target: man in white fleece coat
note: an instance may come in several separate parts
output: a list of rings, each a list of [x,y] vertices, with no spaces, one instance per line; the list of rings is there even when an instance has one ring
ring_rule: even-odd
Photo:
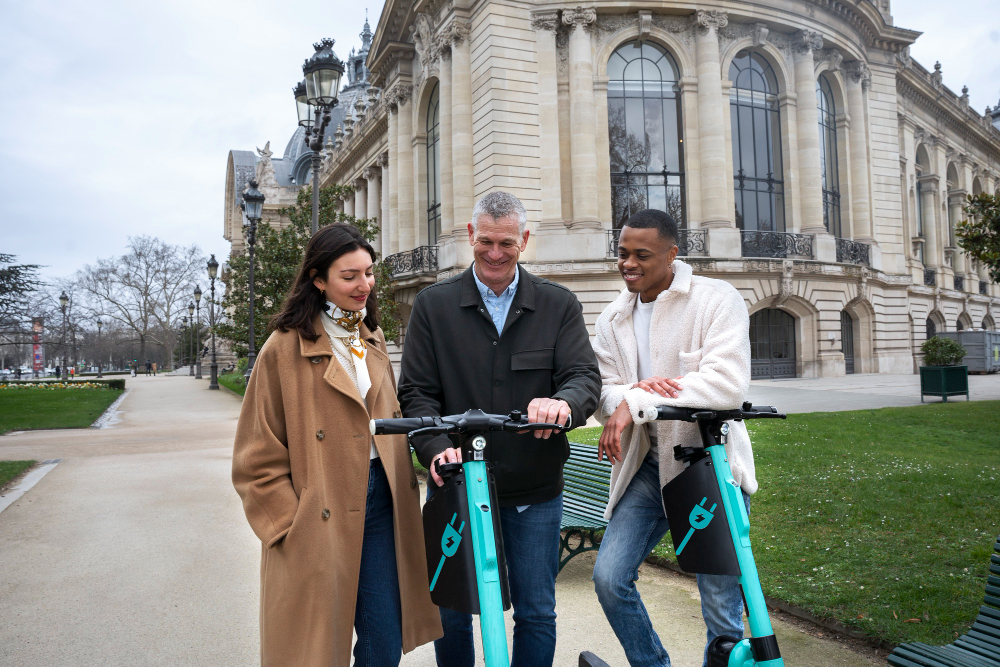
[[[618,267],[627,287],[599,316],[595,346],[602,376],[602,395],[597,415],[605,424],[598,451],[614,463],[605,518],[609,520],[595,566],[594,581],[599,600],[624,649],[631,666],[670,666],[670,660],[650,621],[635,585],[639,565],[669,529],[660,489],[683,470],[683,464],[673,459],[673,445],[701,445],[696,424],[676,421],[648,421],[654,407],[662,405],[724,409],[738,408],[744,400],[750,381],[749,317],[744,301],[730,283],[694,275],[690,266],[676,259],[678,231],[673,219],[664,211],[643,210],[630,217],[620,235]],[[743,636],[742,601],[737,576],[697,575],[708,642],[718,635]],[[731,423],[732,433],[726,448],[735,481],[741,485],[749,511],[749,495],[757,490],[751,444],[744,423]]]

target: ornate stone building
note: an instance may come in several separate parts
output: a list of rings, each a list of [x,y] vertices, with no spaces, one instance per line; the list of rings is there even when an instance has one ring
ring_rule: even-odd
[[[728,280],[743,294],[750,313],[754,377],[833,376],[854,372],[911,373],[920,361],[919,346],[933,331],[996,327],[1000,288],[955,247],[954,230],[966,194],[1000,191],[1000,109],[980,115],[944,84],[940,66],[929,72],[907,54],[920,33],[894,26],[888,0],[760,0],[756,2],[601,2],[585,5],[509,0],[387,0],[366,56],[372,88],[344,119],[324,160],[323,183],[353,184],[356,194],[344,210],[381,221],[380,249],[394,267],[403,316],[419,288],[465,269],[472,259],[466,229],[475,199],[496,188],[518,195],[528,208],[531,239],[523,259],[529,271],[569,286],[581,298],[589,325],[623,287],[615,266],[617,230],[632,211],[649,206],[669,210],[682,225],[681,252],[697,273]],[[227,187],[227,236],[235,242],[230,203],[242,187],[236,176]],[[254,157],[231,154],[231,175]]]

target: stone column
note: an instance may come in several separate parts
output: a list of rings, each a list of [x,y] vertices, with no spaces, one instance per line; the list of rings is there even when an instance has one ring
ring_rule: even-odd
[[[596,132],[593,61],[590,28],[596,21],[596,11],[591,8],[578,7],[562,11],[562,22],[570,27],[568,53],[571,132],[571,155],[573,178],[573,228],[582,222],[584,227],[600,227],[598,215],[598,198],[595,185],[597,181]]]
[[[727,179],[724,105],[726,101],[722,93],[722,87],[718,31],[728,25],[728,14],[714,10],[696,12],[696,63],[697,85],[698,137],[700,149],[701,211],[701,227],[709,228],[709,254],[714,257],[741,257],[740,231],[735,228],[735,218],[727,203],[727,190],[732,188],[732,181]]]
[[[870,160],[868,150],[866,114],[864,92],[870,87],[871,73],[864,61],[852,61],[845,64],[847,87],[848,112],[851,120],[849,134],[851,187],[850,193],[853,228],[853,239],[875,245],[871,219],[869,177]]]
[[[797,129],[797,150],[799,155],[798,174],[798,195],[801,201],[802,229],[803,233],[822,234],[828,233],[823,222],[821,160],[820,153],[815,69],[813,51],[822,48],[822,38],[818,33],[802,30],[794,34],[794,53]]]
[[[457,233],[462,237],[461,230],[456,228],[454,210],[453,157],[452,63],[450,39],[440,46],[439,89],[440,137],[439,141],[440,157],[441,201],[442,230],[439,245]]]
[[[398,223],[396,229],[396,246],[400,252],[412,250],[415,246],[414,225],[414,184],[412,138],[412,126],[413,106],[410,102],[412,86],[400,84],[396,93],[397,111],[397,161],[395,186],[398,204]]]
[[[355,216],[355,195],[348,195],[344,202],[344,211],[345,215],[351,216]]]
[[[378,193],[381,208],[380,221],[380,246],[377,248],[384,257],[389,254],[387,228],[390,216],[390,203],[389,190],[391,186],[390,180],[390,172],[388,158],[388,152],[383,152],[378,158],[377,163],[380,168],[380,173]]]
[[[386,255],[399,252],[396,231],[399,219],[398,204],[398,166],[399,162],[398,153],[398,107],[386,92],[385,97],[388,108],[387,168],[384,173],[386,183],[384,187],[383,200],[388,200],[389,212],[383,230],[383,244]]]
[[[540,163],[541,215],[540,228],[564,229],[561,192],[560,153],[558,106],[558,61],[556,49],[556,34],[559,24],[559,15],[557,9],[532,12],[532,26],[535,30],[538,74],[538,99],[540,134]]]
[[[471,50],[469,41],[470,25],[467,20],[454,19],[450,25],[445,29],[452,45],[451,51],[452,138],[453,228],[463,230],[470,221],[474,202],[472,93],[471,68]],[[467,256],[471,262],[471,250]]]
[[[949,229],[952,224],[956,226],[963,218],[963,212],[962,207],[965,200],[965,192],[960,190],[949,193]],[[967,271],[967,259],[963,250],[957,246],[957,238],[953,256],[953,266],[954,274],[968,280]],[[964,290],[969,291],[970,285],[966,285]]]
[[[360,219],[364,219],[368,217],[368,208],[367,204],[368,200],[368,186],[366,178],[359,178],[354,181],[354,216]]]
[[[938,269],[940,265],[939,255],[941,250],[938,241],[938,219],[935,192],[938,186],[939,177],[933,175],[920,177],[921,189],[920,193],[921,199],[922,225],[924,240],[924,267]]]

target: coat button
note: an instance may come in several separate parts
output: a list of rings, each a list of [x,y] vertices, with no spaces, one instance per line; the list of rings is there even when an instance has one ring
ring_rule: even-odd
[[[497,346],[498,344],[498,342],[497,341],[493,341],[493,346]]]
[[[322,519],[326,520],[329,519],[330,515],[330,511],[327,509],[323,509],[321,513]]]
[[[321,429],[316,432],[316,438],[319,440],[323,440],[325,436],[325,432]]]
[[[415,477],[414,476],[411,480],[410,484],[411,488],[416,488],[418,483]]]
[[[403,415],[401,415],[401,411],[397,409],[393,413],[393,417],[395,418],[399,418]]]
[[[322,359],[321,357],[312,357],[311,359],[311,363],[316,364],[317,364],[321,363]]]

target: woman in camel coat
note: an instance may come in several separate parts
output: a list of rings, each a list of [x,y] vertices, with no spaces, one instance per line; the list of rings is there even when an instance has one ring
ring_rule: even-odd
[[[383,667],[397,665],[403,653],[442,635],[438,612],[430,599],[417,482],[405,436],[370,436],[369,419],[399,416],[394,377],[378,321],[372,270],[375,252],[353,226],[338,224],[322,228],[309,243],[294,286],[273,323],[275,329],[259,353],[249,381],[237,429],[233,461],[233,481],[251,527],[262,542],[260,620],[262,665],[350,666],[352,629],[357,631],[354,666]]]

